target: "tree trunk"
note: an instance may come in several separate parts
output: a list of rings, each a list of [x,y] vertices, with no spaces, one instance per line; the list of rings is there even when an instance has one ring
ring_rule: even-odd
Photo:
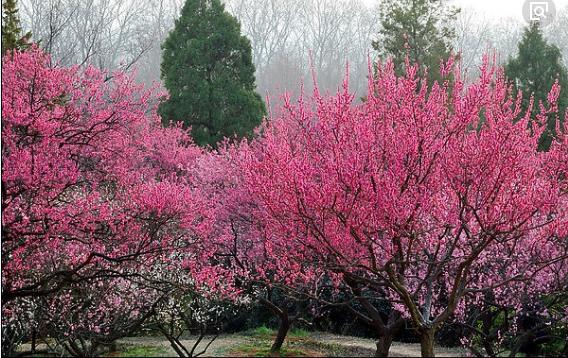
[[[392,310],[389,315],[388,320],[386,325],[384,324],[378,311],[375,308],[374,312],[369,308],[368,310],[374,319],[372,320],[373,324],[378,330],[378,334],[379,338],[376,343],[377,349],[375,353],[375,357],[388,357],[391,344],[395,336],[405,327],[405,322],[398,312]]]
[[[421,332],[421,356],[424,357],[435,357],[434,348],[434,342],[435,330],[431,328],[427,329],[422,329]]]
[[[271,348],[271,352],[274,353],[279,352],[283,344],[289,330],[290,326],[290,322],[288,312],[284,309],[281,314],[278,315],[280,321],[279,326],[276,337]]]
[[[36,352],[36,329],[34,328],[32,329],[31,346],[31,353],[35,354]]]
[[[288,312],[287,308],[281,308],[279,307],[269,300],[261,297],[259,299],[260,303],[264,305],[272,311],[279,319],[279,326],[277,334],[275,339],[271,348],[271,353],[278,353],[283,345],[285,339],[290,328],[291,322]]]
[[[375,357],[388,357],[390,348],[391,345],[394,337],[391,335],[383,335],[377,340],[376,345],[377,348],[375,353]]]

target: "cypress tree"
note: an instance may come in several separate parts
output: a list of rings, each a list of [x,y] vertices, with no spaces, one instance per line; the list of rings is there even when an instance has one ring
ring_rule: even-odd
[[[185,127],[191,126],[193,138],[198,145],[214,145],[224,137],[250,137],[266,112],[262,99],[255,91],[255,70],[252,60],[250,41],[240,33],[240,23],[226,11],[220,0],[187,0],[184,6],[180,17],[163,45],[162,78],[170,94],[169,99],[161,104],[160,111],[164,122],[168,124],[174,121],[182,121]]]
[[[547,43],[538,22],[532,22],[525,30],[522,38],[518,46],[518,55],[514,58],[510,58],[505,67],[506,76],[512,80],[517,90],[522,90],[524,95],[522,104],[524,111],[528,110],[531,93],[534,97],[534,104],[530,118],[534,118],[539,111],[539,101],[546,103],[548,94],[554,82],[558,79],[561,87],[560,97],[558,101],[560,113],[564,113],[568,105],[568,80],[567,69],[563,64],[560,49],[555,45]],[[544,151],[548,150],[556,133],[556,116],[549,116],[546,123],[539,123],[547,126],[539,140],[539,150]]]
[[[17,0],[5,0],[2,4],[2,23],[1,30],[2,42],[1,49],[2,55],[11,50],[16,49],[24,49],[28,47],[31,36],[29,32],[22,36],[22,30],[19,17],[17,4]]]
[[[451,54],[452,48],[451,42],[455,36],[455,31],[452,25],[460,9],[449,6],[445,6],[442,0],[394,0],[392,1],[382,1],[380,9],[380,15],[381,29],[377,40],[372,42],[372,46],[383,60],[387,58],[392,58],[397,73],[400,75],[404,74],[406,56],[408,56],[411,64],[418,64],[423,69],[428,68],[428,77],[430,82],[440,79],[439,71],[440,61],[448,59]]]

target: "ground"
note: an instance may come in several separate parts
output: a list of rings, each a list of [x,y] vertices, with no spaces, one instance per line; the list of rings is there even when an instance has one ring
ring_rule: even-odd
[[[341,336],[318,332],[307,332],[300,329],[291,333],[282,349],[282,356],[308,356],[313,357],[354,356],[370,356],[374,354],[375,345],[374,340],[356,337]],[[203,356],[215,357],[232,356],[267,356],[273,339],[273,332],[265,329],[258,329],[250,332],[235,334],[221,335],[214,341]],[[155,357],[160,356],[175,356],[175,352],[164,337],[131,337],[120,340],[118,346],[121,350],[108,355],[116,357],[137,356]],[[392,357],[420,357],[420,344],[394,342],[390,351]],[[464,356],[463,349],[437,347],[436,354],[440,357]],[[191,336],[187,340],[182,341],[190,348],[194,341]],[[200,351],[207,344],[208,340],[204,340],[196,351]]]
[[[310,332],[296,328],[290,332],[284,345],[280,356],[307,357],[350,357],[373,356],[375,349],[375,340],[357,337],[336,335],[320,332]],[[261,327],[254,330],[233,334],[224,334],[217,337],[201,357],[249,357],[253,356],[262,357],[270,355],[270,348],[276,332],[265,327]],[[142,337],[130,337],[119,340],[116,345],[117,350],[106,355],[108,357],[166,357],[177,356],[167,340],[161,336],[144,336]],[[420,357],[420,344],[393,342],[390,351],[390,357]],[[465,356],[464,350],[457,348],[438,347],[435,349],[437,357],[448,357]],[[190,350],[197,337],[188,336],[181,342]],[[201,352],[212,337],[206,337],[194,352]],[[20,350],[28,351],[32,347],[28,343],[21,345]],[[46,349],[45,344],[40,343],[37,349]]]

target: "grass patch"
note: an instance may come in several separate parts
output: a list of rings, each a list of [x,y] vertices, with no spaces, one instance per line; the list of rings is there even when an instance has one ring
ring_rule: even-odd
[[[271,354],[270,349],[272,342],[270,341],[259,341],[242,343],[232,348],[229,353],[230,356],[239,357],[312,357],[321,357],[325,356],[323,353],[309,348],[300,346],[284,345],[279,353],[280,354]]]
[[[340,344],[320,342],[312,338],[312,333],[306,329],[296,328],[290,330],[279,354],[271,354],[270,349],[276,336],[276,331],[265,326],[262,326],[255,329],[248,330],[245,334],[249,339],[225,350],[226,356],[244,357],[329,357],[353,356],[353,353],[361,353],[356,355],[361,355],[365,356],[374,354],[373,350],[366,350],[359,352],[358,348],[351,349],[343,347]]]
[[[369,349],[355,346],[351,347],[342,346],[342,345],[335,343],[322,342],[311,339],[305,342],[305,346],[317,351],[324,352],[325,357],[359,357],[357,356],[369,357],[374,356],[375,352],[373,349]]]
[[[275,333],[275,331],[274,330],[269,328],[264,325],[262,326],[261,326],[251,330],[249,333],[249,335],[256,336],[261,336],[261,337],[274,335]]]
[[[164,348],[151,346],[127,346],[121,351],[112,353],[112,354],[108,356],[117,357],[160,357],[164,356],[167,352]]]
[[[245,332],[245,335],[264,338],[273,337],[277,334],[276,330],[267,327],[267,326],[263,325],[254,329],[251,329]],[[292,328],[288,333],[287,337],[294,338],[306,338],[310,336],[310,332],[304,329],[298,328]]]
[[[254,329],[248,330],[245,334],[251,338],[232,347],[226,352],[228,356],[243,357],[267,357],[271,356],[280,357],[294,357],[319,356],[323,356],[320,352],[308,349],[302,346],[298,340],[302,337],[306,336],[307,331],[303,330],[291,330],[279,354],[271,354],[270,349],[276,335],[276,331],[263,325]],[[298,335],[293,337],[294,334]]]
[[[228,356],[246,357],[267,357],[271,356],[280,357],[322,357],[326,356],[325,351],[314,345],[315,341],[310,338],[311,333],[304,329],[295,328],[289,331],[281,350],[278,354],[272,354],[270,349],[276,336],[276,331],[265,326],[263,326],[250,330],[245,333],[250,337],[250,341],[242,342],[232,347],[226,352]]]
[[[310,336],[310,332],[304,329],[298,328],[294,328],[289,332],[289,336],[292,337],[302,338],[306,338]]]

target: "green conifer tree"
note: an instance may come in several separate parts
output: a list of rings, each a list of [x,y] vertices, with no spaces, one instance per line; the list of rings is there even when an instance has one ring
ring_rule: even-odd
[[[531,93],[534,97],[534,104],[531,119],[540,111],[538,103],[542,101],[546,103],[548,94],[554,82],[558,79],[561,87],[560,97],[558,102],[560,113],[564,113],[568,105],[568,78],[567,69],[563,64],[560,49],[555,45],[547,43],[538,22],[534,22],[525,29],[522,39],[518,46],[518,53],[516,57],[510,58],[505,67],[506,76],[512,80],[516,88],[523,92],[523,109],[528,110]],[[545,130],[539,140],[539,150],[548,150],[556,133],[556,116],[550,116],[547,121]]]
[[[176,121],[183,121],[184,126],[191,126],[193,138],[198,145],[214,145],[224,137],[250,137],[266,112],[262,99],[255,91],[255,69],[252,61],[250,41],[241,34],[239,22],[225,10],[220,0],[187,0],[184,6],[180,17],[163,45],[162,77],[171,97],[161,104],[160,112],[165,123]]]
[[[427,68],[429,80],[431,81],[440,79],[439,69],[441,60],[447,60],[451,54],[452,48],[451,42],[455,36],[453,24],[459,11],[457,8],[445,5],[442,0],[394,0],[392,1],[382,1],[380,9],[380,16],[381,28],[377,40],[372,43],[373,48],[377,51],[381,59],[392,58],[396,70],[399,75],[404,74],[406,56],[408,55],[411,64],[419,64],[422,69]]]
[[[2,42],[1,49],[2,55],[11,50],[16,49],[24,49],[29,47],[29,40],[31,37],[31,33],[27,33],[23,36],[18,11],[17,0],[4,0],[2,3],[2,23],[1,30]]]

